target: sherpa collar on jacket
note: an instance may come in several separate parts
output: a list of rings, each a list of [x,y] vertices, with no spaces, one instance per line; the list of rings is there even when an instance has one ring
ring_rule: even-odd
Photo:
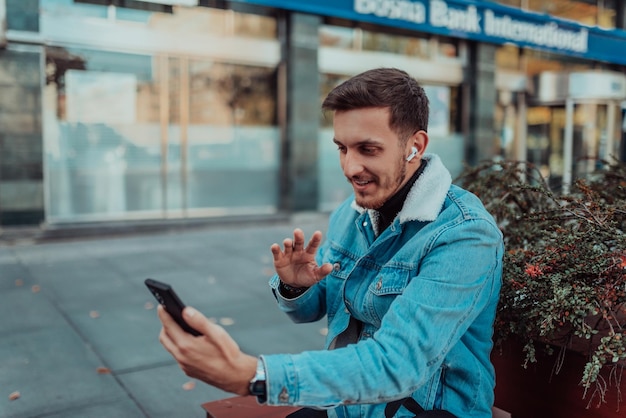
[[[451,175],[437,154],[426,153],[423,157],[428,163],[422,174],[417,180],[409,192],[402,208],[398,215],[399,219],[401,223],[414,220],[419,221],[434,221],[438,215],[445,200],[448,191],[452,183]],[[368,214],[372,220],[374,225],[378,225],[378,211],[371,209],[367,209]],[[353,200],[351,207],[361,213],[367,210],[360,206]]]

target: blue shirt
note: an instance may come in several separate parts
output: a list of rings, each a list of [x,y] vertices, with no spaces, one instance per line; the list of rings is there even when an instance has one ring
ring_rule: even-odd
[[[296,322],[311,322],[327,317],[328,327],[326,347],[347,327],[351,315],[364,323],[358,342],[338,349],[260,356],[266,368],[268,404],[314,406],[328,409],[328,417],[384,417],[384,406],[390,401],[411,396],[426,409],[445,409],[460,417],[491,417],[495,382],[494,369],[490,361],[493,327],[501,282],[503,248],[502,235],[493,219],[476,196],[452,184],[450,174],[435,154],[425,154],[428,165],[409,193],[402,209],[390,226],[381,232],[377,230],[377,211],[361,209],[350,197],[330,217],[327,236],[317,255],[318,264],[329,262],[335,267],[328,276],[295,299],[285,299],[278,291],[279,278],[275,275],[270,281],[280,308]],[[414,416],[402,408],[395,417]]]

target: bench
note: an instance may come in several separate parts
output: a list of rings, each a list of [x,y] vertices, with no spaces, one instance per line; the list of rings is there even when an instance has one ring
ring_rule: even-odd
[[[206,418],[285,418],[288,414],[300,409],[300,407],[286,406],[270,406],[259,404],[254,396],[239,396],[208,402],[201,405],[206,412]]]

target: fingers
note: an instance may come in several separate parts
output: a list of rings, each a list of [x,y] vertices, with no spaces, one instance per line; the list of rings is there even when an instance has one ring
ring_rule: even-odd
[[[318,282],[322,280],[325,277],[332,272],[334,266],[330,263],[325,263],[317,269],[317,280]]]
[[[287,238],[283,240],[283,244],[284,252],[285,256],[289,257],[292,253],[294,249],[294,245],[292,239],[288,238]]]
[[[314,254],[319,246],[322,236],[321,231],[315,231],[311,239],[306,247],[304,245],[305,240],[304,233],[301,229],[297,228],[294,231],[293,239],[289,238],[284,238],[283,243],[284,255],[289,256],[294,252],[299,252],[304,251],[310,254]],[[281,250],[279,244],[274,244],[270,247],[275,258],[279,255]]]
[[[322,234],[320,230],[314,232],[305,250],[308,254],[314,255],[316,253],[320,243],[321,243],[322,238]]]
[[[294,230],[293,250],[295,252],[300,252],[303,250],[304,246],[304,234],[302,230],[298,228]]]
[[[196,330],[205,335],[209,335],[210,333],[211,322],[200,312],[193,308],[189,306],[184,308],[182,314],[184,319],[187,324]]]

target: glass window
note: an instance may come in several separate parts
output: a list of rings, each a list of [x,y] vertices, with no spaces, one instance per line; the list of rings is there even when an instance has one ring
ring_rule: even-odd
[[[47,83],[44,94],[45,180],[48,192],[47,215],[51,221],[124,217],[129,212],[155,212],[162,208],[160,180],[161,148],[159,123],[159,104],[160,84],[151,57],[147,56],[72,49],[48,48],[46,52],[47,70]]]
[[[544,71],[561,71],[565,70],[574,71],[581,71],[588,70],[593,68],[593,64],[589,61],[584,60],[573,57],[554,54],[546,52],[528,49],[524,50],[526,70],[527,75],[532,76],[536,75]]]
[[[229,211],[250,208],[268,208],[274,211],[278,201],[280,133],[276,119],[277,98],[276,91],[277,69],[212,62],[205,60],[193,60],[189,63],[190,85],[190,114],[188,140],[187,187],[187,206],[193,210],[229,208]]]
[[[426,58],[430,57],[430,48],[428,38],[423,38],[411,36],[403,36],[363,30],[362,35],[362,46],[363,50],[379,51],[393,53],[410,56]]]
[[[588,25],[594,25],[598,24],[598,2],[595,0],[554,0],[550,1],[540,0],[528,0],[528,10],[549,14],[553,16],[571,20]]]
[[[263,39],[276,39],[277,35],[277,27],[276,20],[272,17],[235,12],[235,35],[245,37],[253,37]]]
[[[359,46],[355,44],[355,29],[346,27],[326,25],[322,25],[319,30],[319,41],[321,46],[336,47],[336,48],[351,49]]]
[[[459,55],[459,40],[452,38],[438,38],[437,47],[437,53],[439,57],[446,58],[457,58]]]
[[[520,51],[518,47],[514,45],[504,45],[497,47],[495,55],[496,66],[498,69],[513,70],[521,70]]]
[[[39,30],[39,2],[31,0],[6,0],[6,19],[7,29],[14,30],[38,32]]]
[[[616,28],[617,6],[617,0],[605,0],[599,4],[598,11],[598,26],[603,28],[612,29]]]
[[[333,117],[331,113],[321,114],[321,118],[320,129],[318,139],[318,165],[319,187],[319,202],[318,209],[324,211],[330,211],[334,209],[353,192],[349,183],[345,181],[345,177],[341,169],[339,161],[339,155],[336,144],[332,140],[334,136],[333,125]],[[336,86],[350,77],[344,75],[328,74],[321,73],[320,76],[320,105],[331,90]]]
[[[280,133],[276,123],[276,69],[221,63],[183,57],[151,56],[88,50],[50,48],[47,52],[46,110],[51,113],[46,117],[46,181],[49,192],[48,217],[53,221],[162,216],[164,208],[170,216],[201,214],[263,213],[275,211],[277,203]]]

